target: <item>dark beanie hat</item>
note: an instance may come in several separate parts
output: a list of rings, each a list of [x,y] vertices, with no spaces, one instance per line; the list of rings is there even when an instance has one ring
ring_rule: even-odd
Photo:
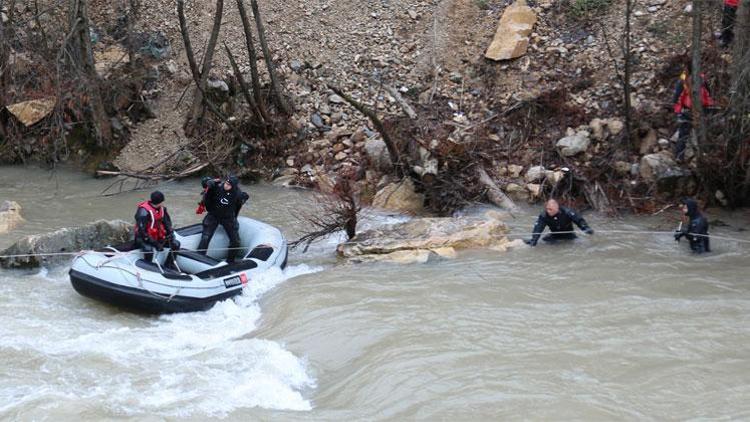
[[[150,198],[150,202],[155,205],[157,205],[163,202],[165,198],[163,193],[159,191],[155,191],[151,193]]]

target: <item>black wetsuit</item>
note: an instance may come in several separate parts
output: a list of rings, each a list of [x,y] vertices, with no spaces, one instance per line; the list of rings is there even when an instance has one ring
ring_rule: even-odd
[[[541,240],[548,242],[552,242],[560,240],[571,240],[576,238],[574,231],[573,222],[582,230],[588,234],[593,234],[593,230],[589,227],[584,218],[575,212],[565,207],[559,207],[559,212],[554,216],[549,216],[545,211],[540,214],[532,231],[532,238],[527,243],[532,246],[536,245],[542,233],[548,226],[551,232]]]
[[[180,244],[173,236],[173,228],[170,216],[167,211],[166,207],[163,207],[164,214],[162,220],[166,234],[166,238],[164,242],[159,242],[151,238],[148,234],[147,228],[152,224],[151,216],[147,210],[139,206],[134,217],[137,229],[135,230],[134,245],[144,251],[144,258],[148,261],[152,260],[154,250],[160,251],[166,246],[172,250],[176,250],[180,248]],[[171,257],[171,253],[165,265],[169,264]]]
[[[689,241],[690,247],[693,252],[698,253],[710,252],[710,242],[708,234],[709,224],[707,220],[698,209],[698,205],[696,201],[689,199],[684,201],[688,209],[686,214],[689,218],[689,224],[675,234],[675,240],[679,241],[682,237],[686,237]]]
[[[239,232],[237,217],[242,206],[248,199],[248,195],[240,190],[238,179],[231,176],[228,180],[233,188],[228,191],[224,190],[223,181],[211,180],[206,181],[206,188],[203,201],[208,213],[204,219],[202,235],[198,248],[200,253],[206,254],[209,243],[219,224],[224,228],[229,238],[229,249],[227,255],[227,262],[233,262],[237,253],[237,249],[240,245]]]

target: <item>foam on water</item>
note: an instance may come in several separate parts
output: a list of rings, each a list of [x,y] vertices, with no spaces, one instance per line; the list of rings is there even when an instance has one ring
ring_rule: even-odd
[[[99,403],[114,413],[129,416],[156,415],[166,416],[221,417],[237,409],[253,407],[303,411],[313,407],[303,394],[315,387],[315,381],[308,373],[306,361],[294,355],[277,342],[252,337],[262,313],[258,300],[263,294],[289,279],[322,270],[298,264],[283,270],[272,270],[252,281],[240,297],[222,302],[205,312],[168,315],[156,318],[115,313],[109,308],[86,301],[84,306],[72,309],[75,313],[59,319],[45,312],[26,319],[20,315],[14,317],[13,330],[0,329],[3,338],[0,347],[3,353],[30,359],[39,359],[38,378],[22,373],[0,378],[0,418],[35,401],[46,403],[55,402],[62,406],[74,403]],[[45,269],[32,278],[50,285],[47,300],[61,302],[70,288],[66,277],[53,278]],[[44,326],[43,335],[29,335]]]

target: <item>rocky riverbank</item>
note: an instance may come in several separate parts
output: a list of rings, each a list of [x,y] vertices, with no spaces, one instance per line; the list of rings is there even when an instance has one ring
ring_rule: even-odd
[[[411,160],[410,172],[416,184],[402,189],[411,201],[408,212],[420,212],[419,194],[430,203],[430,188],[422,180],[449,166],[441,157],[457,149],[478,149],[487,174],[502,190],[517,201],[534,201],[560,192],[561,180],[588,181],[576,192],[565,192],[578,198],[602,195],[610,200],[648,209],[639,198],[658,196],[672,197],[696,192],[693,161],[678,164],[673,160],[674,122],[666,104],[685,52],[684,26],[690,20],[684,11],[687,1],[637,3],[633,16],[632,145],[625,139],[620,60],[615,47],[623,32],[623,1],[608,2],[595,10],[581,9],[583,3],[548,0],[530,3],[441,1],[372,2],[363,0],[344,2],[316,1],[300,3],[264,0],[260,4],[280,79],[294,107],[287,129],[271,140],[252,138],[212,165],[215,172],[232,170],[240,174],[282,179],[278,183],[318,187],[333,186],[340,172],[353,171],[367,202],[395,209],[384,198],[396,182],[402,187],[382,134],[370,120],[327,86],[333,84],[377,114]],[[143,4],[134,28],[142,39],[137,53],[144,75],[138,98],[151,116],[143,123],[122,117],[112,117],[128,140],[113,162],[123,172],[180,173],[201,163],[197,155],[211,146],[188,137],[183,130],[193,86],[172,2],[159,0]],[[96,56],[101,77],[105,80],[128,66],[120,35],[122,11],[105,2],[90,2]],[[210,87],[233,122],[242,120],[237,81],[225,51],[217,51],[209,76]],[[208,0],[187,3],[186,13],[198,57],[210,30],[215,3]],[[219,40],[237,53],[240,72],[249,72],[240,21],[234,9],[226,5]],[[726,66],[728,55],[715,54],[708,66],[718,76]],[[523,21],[525,29],[511,33],[497,29]],[[20,15],[30,15],[30,8],[18,6]],[[22,55],[19,51],[11,62],[20,66]],[[717,99],[728,94],[718,88]]]

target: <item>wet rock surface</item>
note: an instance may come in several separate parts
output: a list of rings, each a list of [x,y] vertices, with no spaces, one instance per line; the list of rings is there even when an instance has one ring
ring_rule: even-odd
[[[108,221],[104,220],[99,220],[82,226],[65,228],[49,233],[28,236],[20,239],[14,244],[0,253],[0,255],[23,255],[34,254],[34,256],[29,256],[9,258],[0,258],[0,266],[4,268],[32,268],[48,264],[61,264],[71,260],[73,255],[52,255],[46,256],[37,254],[54,253],[74,253],[82,250],[102,248],[109,245],[117,245],[131,240],[132,234],[132,224],[119,220]]]
[[[340,256],[356,262],[389,261],[405,263],[410,262],[425,262],[432,257],[452,257],[458,249],[489,248],[501,251],[518,244],[509,241],[506,236],[509,228],[500,220],[488,215],[479,217],[439,218],[419,218],[403,223],[382,228],[369,230],[359,234],[348,242],[339,245],[338,252]]]

